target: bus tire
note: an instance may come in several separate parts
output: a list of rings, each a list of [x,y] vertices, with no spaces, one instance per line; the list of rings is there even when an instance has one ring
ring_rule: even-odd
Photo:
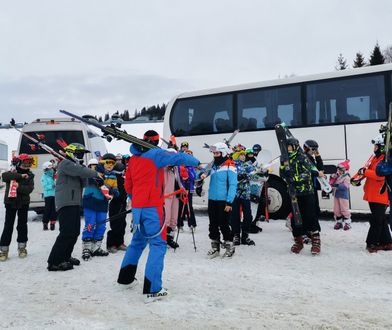
[[[268,206],[269,213],[269,217],[273,219],[286,219],[291,211],[291,207],[290,200],[287,190],[287,186],[285,182],[279,177],[274,175],[270,175],[268,181],[268,190],[269,208]]]

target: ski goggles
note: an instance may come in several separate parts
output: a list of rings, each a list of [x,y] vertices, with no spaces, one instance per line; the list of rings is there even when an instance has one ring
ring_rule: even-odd
[[[100,163],[108,165],[113,165],[117,162],[116,161],[108,159],[109,160],[101,160]]]

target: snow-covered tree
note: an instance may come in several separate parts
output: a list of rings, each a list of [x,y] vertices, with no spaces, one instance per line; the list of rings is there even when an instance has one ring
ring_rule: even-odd
[[[338,57],[337,64],[335,67],[336,70],[345,70],[348,66],[346,62],[347,62],[346,60],[341,53],[340,53]]]

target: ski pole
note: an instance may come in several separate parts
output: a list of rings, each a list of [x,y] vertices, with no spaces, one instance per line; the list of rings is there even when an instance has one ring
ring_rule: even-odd
[[[196,248],[195,238],[194,233],[194,229],[195,228],[191,227],[191,231],[192,235],[193,243],[195,251],[195,253],[197,249]]]
[[[99,225],[112,221],[116,220],[116,219],[121,217],[132,212],[132,209],[130,209],[125,211],[124,211],[112,216],[107,218],[103,221],[96,223],[93,227],[90,223],[87,227],[87,231],[90,232],[91,232],[91,230],[96,228]]]

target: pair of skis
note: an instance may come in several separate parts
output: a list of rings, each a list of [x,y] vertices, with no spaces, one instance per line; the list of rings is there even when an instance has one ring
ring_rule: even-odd
[[[282,164],[285,168],[286,171],[291,171],[288,152],[287,143],[287,136],[285,127],[281,124],[277,124],[275,127],[275,131],[281,153],[280,157]],[[297,226],[302,226],[302,217],[299,208],[297,197],[295,191],[294,183],[289,175],[286,179],[288,186],[288,191],[292,208],[292,213],[294,221]]]
[[[324,192],[328,194],[332,192],[332,188],[327,179],[326,176],[321,176],[323,177],[318,176],[317,179],[319,183],[321,188]],[[305,156],[305,160],[312,169],[313,170],[318,172],[319,171],[315,165],[310,161],[301,147],[300,145],[299,147],[299,151]],[[285,129],[287,136],[287,137],[291,138],[295,137],[293,135],[288,128],[285,123],[282,123],[282,125]]]

